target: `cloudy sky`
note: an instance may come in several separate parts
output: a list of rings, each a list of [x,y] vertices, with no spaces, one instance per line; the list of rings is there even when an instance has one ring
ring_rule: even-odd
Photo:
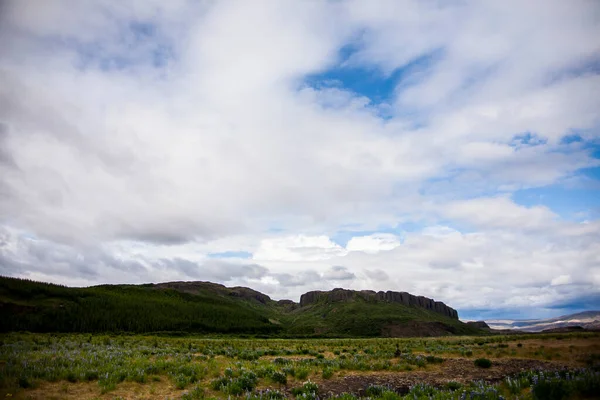
[[[600,308],[600,3],[594,0],[486,1],[192,1],[16,0],[0,2],[0,274],[77,286],[98,284],[201,280],[253,287],[276,299],[296,299],[307,290],[343,288],[405,291],[434,298],[457,308],[462,318],[553,316],[584,309]]]

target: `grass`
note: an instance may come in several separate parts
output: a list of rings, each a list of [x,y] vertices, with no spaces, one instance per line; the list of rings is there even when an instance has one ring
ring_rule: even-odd
[[[473,367],[474,360],[464,357],[470,351],[475,359],[483,358],[490,349],[515,352],[510,357],[544,360],[547,354],[563,351],[565,365],[574,368],[587,367],[588,375],[576,371],[558,376],[539,375],[536,371],[506,380],[500,384],[478,387],[470,382],[449,380],[447,384],[437,388],[426,385],[413,391],[417,399],[433,391],[447,397],[461,394],[464,389],[486,396],[541,396],[556,391],[572,396],[596,390],[598,376],[593,374],[600,359],[600,335],[587,333],[568,334],[396,339],[219,339],[124,335],[41,334],[14,333],[0,337],[0,398],[51,398],[112,399],[120,396],[124,398],[211,398],[244,397],[272,399],[291,396],[294,388],[302,388],[308,380],[319,387],[346,377],[375,377],[387,374],[405,374],[420,371],[435,376],[452,360],[462,360]],[[313,398],[321,393],[304,388],[297,398]],[[380,395],[370,397],[390,399],[400,394],[382,390]],[[538,389],[532,390],[535,375]],[[570,379],[573,383],[559,383]]]

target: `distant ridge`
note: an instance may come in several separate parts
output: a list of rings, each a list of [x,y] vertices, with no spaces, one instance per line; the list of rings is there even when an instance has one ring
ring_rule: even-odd
[[[600,330],[600,311],[586,311],[583,312],[560,316],[555,318],[541,319],[514,320],[508,319],[499,319],[486,321],[491,329],[502,330],[508,329],[529,332],[540,332],[565,328],[579,327],[583,329],[592,330]]]
[[[300,304],[290,300],[279,300],[280,305],[286,304],[290,307],[295,309],[313,304],[319,301],[335,302],[350,301],[358,296],[367,301],[382,301],[402,304],[408,306],[420,307],[458,320],[458,312],[454,309],[441,302],[422,296],[416,296],[406,292],[361,290],[357,291],[340,288],[336,288],[330,291],[310,291],[300,296]],[[227,287],[223,285],[204,281],[178,281],[146,285],[158,289],[172,289],[187,293],[194,294],[201,290],[209,290],[219,294],[253,300],[266,304],[273,301],[268,295],[246,287]]]
[[[180,332],[210,334],[261,335],[267,337],[291,336],[296,337],[316,336],[323,337],[423,336],[481,333],[479,329],[460,322],[456,310],[432,299],[403,292],[356,291],[338,288],[330,291],[311,291],[302,295],[299,304],[289,300],[274,301],[267,295],[247,287],[227,287],[217,283],[197,281],[133,285],[103,285],[84,288],[74,288],[14,278],[0,277],[0,332],[15,331],[54,332]]]

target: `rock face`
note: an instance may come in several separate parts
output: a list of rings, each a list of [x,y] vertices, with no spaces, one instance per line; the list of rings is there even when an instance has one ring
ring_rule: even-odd
[[[283,308],[288,311],[292,311],[298,308],[299,306],[299,304],[291,300],[280,300],[276,302],[278,306]]]
[[[358,298],[368,301],[397,303],[427,309],[454,319],[458,319],[458,315],[457,311],[441,302],[422,296],[415,296],[406,292],[384,291],[377,292],[368,290],[356,291],[337,288],[327,292],[321,291],[313,291],[303,294],[300,299],[300,306],[303,307],[317,302],[322,299],[328,302],[332,302],[349,301]]]
[[[262,293],[252,289],[245,287],[232,287],[227,295],[234,297],[239,297],[247,299],[252,299],[257,301],[263,304],[266,304],[271,301],[270,297]]]
[[[486,322],[482,320],[478,321],[470,321],[465,323],[468,325],[473,326],[480,329],[490,329],[490,328]]]

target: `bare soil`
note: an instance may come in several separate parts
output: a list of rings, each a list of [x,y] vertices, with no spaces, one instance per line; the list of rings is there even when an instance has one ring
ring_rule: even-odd
[[[401,372],[352,373],[344,376],[318,382],[321,394],[332,395],[349,392],[361,395],[369,385],[385,385],[400,393],[407,393],[410,387],[419,383],[425,383],[436,386],[442,386],[451,381],[463,383],[480,380],[488,382],[497,382],[510,375],[534,369],[542,369],[546,371],[558,370],[564,367],[564,363],[525,359],[501,359],[493,360],[492,367],[486,369],[475,367],[473,359],[461,358],[445,359],[438,369],[421,371]]]

